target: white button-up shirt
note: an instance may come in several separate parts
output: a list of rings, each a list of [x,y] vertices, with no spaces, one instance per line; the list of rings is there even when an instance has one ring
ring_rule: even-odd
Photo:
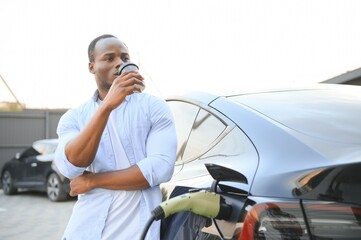
[[[150,187],[141,191],[140,211],[141,213],[139,226],[141,231],[151,216],[151,211],[158,206],[162,199],[162,195],[159,186],[163,182],[169,181],[173,173],[176,153],[176,133],[172,114],[165,101],[145,93],[128,95],[121,105],[112,112],[119,121],[119,136],[126,154],[131,165],[137,164]],[[117,169],[110,137],[107,131],[104,131],[95,157],[91,165],[86,168],[76,167],[68,161],[64,151],[66,144],[83,130],[99,107],[96,102],[98,97],[97,92],[91,100],[76,108],[67,111],[60,119],[57,131],[60,140],[56,153],[55,162],[61,173],[68,178],[74,178],[81,175],[85,170],[93,172],[100,172],[113,171]],[[115,191],[100,188],[96,188],[84,194],[79,195],[64,235],[64,240],[100,240]],[[153,223],[147,235],[147,239],[158,239],[160,223],[158,221]]]

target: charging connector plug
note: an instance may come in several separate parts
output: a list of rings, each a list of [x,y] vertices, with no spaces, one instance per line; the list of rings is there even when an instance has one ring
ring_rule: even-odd
[[[222,219],[227,220],[230,216],[232,211],[232,207],[230,205],[226,204],[224,199],[218,194],[204,190],[199,190],[201,191],[187,193],[163,202],[156,208],[152,212],[153,215],[156,221],[157,220],[167,217],[175,213],[183,211],[190,211],[196,214],[206,217],[211,218]]]

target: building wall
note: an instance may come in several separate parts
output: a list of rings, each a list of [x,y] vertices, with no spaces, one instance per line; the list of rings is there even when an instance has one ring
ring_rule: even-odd
[[[20,152],[37,140],[49,138],[57,138],[56,130],[60,117],[65,113],[66,109],[56,110],[25,109],[24,111],[16,112],[0,112],[0,168],[1,170],[5,162],[14,157],[17,152]]]
[[[340,75],[327,80],[323,81],[323,83],[331,83],[338,84],[357,85],[361,85],[361,68],[359,68],[354,70],[353,70]]]

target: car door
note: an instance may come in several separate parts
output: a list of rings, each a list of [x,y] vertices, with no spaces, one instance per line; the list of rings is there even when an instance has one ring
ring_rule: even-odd
[[[56,148],[57,145],[52,142],[38,142],[40,141],[33,143],[33,146],[39,153],[35,158],[31,164],[32,170],[31,168],[32,181],[34,181],[36,185],[43,185],[46,181],[46,175],[50,170]]]
[[[33,186],[39,185],[38,180],[39,169],[40,165],[37,159],[37,155],[29,157],[26,161],[26,181]]]
[[[18,184],[23,187],[26,187],[32,185],[32,180],[33,182],[32,175],[33,171],[34,163],[36,160],[36,155],[40,154],[32,147],[29,147],[18,156],[16,156],[17,164],[16,168],[15,169],[15,174],[17,177]]]
[[[231,121],[217,111],[206,106],[198,106],[192,103],[173,100],[170,104],[172,110],[174,114],[178,136],[178,156],[177,161],[182,164],[182,168],[172,177],[171,181],[162,185],[168,191],[177,186],[186,186],[192,188],[208,188],[212,186],[214,182],[205,165],[211,163],[234,169],[240,172],[243,170],[251,181],[258,162],[258,157],[257,152],[253,145],[246,135]],[[248,193],[250,186],[247,182],[235,182],[225,183],[221,182],[225,189],[231,189],[237,194],[225,193],[227,196],[227,201],[234,203],[235,211],[241,211],[245,201],[245,197],[241,196],[241,192],[244,196]],[[232,237],[237,225],[235,222],[216,221],[223,236]],[[203,231],[211,236],[218,232],[216,225],[213,225]],[[183,109],[189,109],[185,112]]]

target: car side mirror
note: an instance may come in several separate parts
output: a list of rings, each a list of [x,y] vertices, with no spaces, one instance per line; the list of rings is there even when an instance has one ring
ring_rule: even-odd
[[[15,155],[15,159],[18,160],[21,158],[21,153],[19,152],[18,151]]]

